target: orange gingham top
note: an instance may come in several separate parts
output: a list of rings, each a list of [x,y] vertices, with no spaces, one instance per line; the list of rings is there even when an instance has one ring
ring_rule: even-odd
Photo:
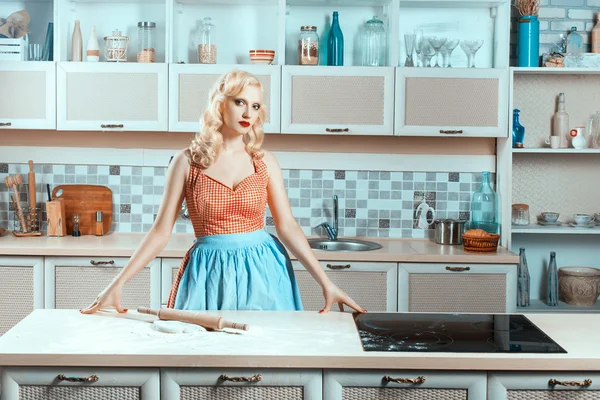
[[[246,233],[256,231],[264,228],[264,215],[267,203],[268,172],[266,164],[261,160],[253,158],[255,172],[244,179],[233,189],[203,173],[200,166],[192,161],[185,189],[185,197],[189,215],[196,237],[224,234]],[[179,284],[189,261],[190,250],[188,251],[179,268],[177,276],[170,293],[167,307],[173,308]]]

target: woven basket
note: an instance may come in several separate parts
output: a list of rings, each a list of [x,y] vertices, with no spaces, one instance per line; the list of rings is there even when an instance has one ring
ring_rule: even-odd
[[[479,237],[471,237],[463,234],[463,245],[465,251],[480,252],[496,252],[500,236],[499,234],[490,234],[490,236],[485,238]]]

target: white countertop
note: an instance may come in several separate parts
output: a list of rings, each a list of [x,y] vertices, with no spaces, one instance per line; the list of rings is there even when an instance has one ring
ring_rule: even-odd
[[[424,239],[361,238],[379,243],[383,246],[381,249],[370,251],[339,252],[314,250],[319,260],[391,262],[419,262],[488,263],[515,264],[519,263],[519,257],[505,248],[499,247],[496,253],[479,253],[465,252],[462,245],[452,246],[441,246],[430,240]],[[0,238],[0,255],[55,256],[90,256],[127,257],[131,256],[139,245],[145,234],[141,233],[112,233],[99,237],[89,235],[78,237],[67,236],[60,238],[50,238],[45,236],[33,237],[16,237],[7,231]],[[178,258],[184,256],[186,252],[193,244],[194,237],[190,234],[173,234],[165,248],[157,257]]]
[[[600,331],[600,315],[568,314],[524,314],[535,324],[566,350],[566,354],[365,352],[362,346],[351,314],[334,312],[324,315],[313,312],[214,311],[209,313],[222,315],[228,320],[250,324],[250,330],[242,335],[220,332],[204,332],[185,334],[168,334],[155,331],[151,324],[157,317],[139,314],[134,311],[120,315],[115,312],[103,312],[91,315],[82,315],[76,310],[36,310],[0,338],[0,366],[104,366],[137,367],[237,367],[387,369],[487,370],[559,370],[600,371],[600,343],[597,339]]]

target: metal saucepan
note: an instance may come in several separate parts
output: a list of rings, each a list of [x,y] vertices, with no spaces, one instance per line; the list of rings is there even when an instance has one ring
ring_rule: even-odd
[[[435,230],[435,242],[439,244],[446,245],[459,245],[463,243],[462,235],[464,231],[466,220],[446,219],[443,220],[437,219],[433,222]]]

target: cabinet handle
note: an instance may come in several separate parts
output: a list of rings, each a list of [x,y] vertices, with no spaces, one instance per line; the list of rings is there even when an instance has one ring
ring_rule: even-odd
[[[101,124],[101,128],[122,128],[125,126],[122,124]]]
[[[61,374],[57,376],[57,379],[61,381],[78,382],[97,382],[100,378],[96,375],[92,375],[88,377],[67,377]]]
[[[383,382],[407,383],[412,384],[418,384],[423,383],[427,380],[424,376],[420,376],[416,378],[393,378],[390,376],[384,376],[382,379]]]
[[[462,134],[463,132],[463,130],[440,130],[439,133],[444,134]]]
[[[333,270],[342,269],[347,269],[351,268],[351,266],[350,264],[342,265],[338,265],[326,264],[326,267]]]
[[[223,381],[240,382],[257,382],[262,381],[262,376],[259,374],[255,374],[254,376],[250,377],[230,377],[226,375],[223,374],[218,378]]]
[[[592,384],[592,380],[590,379],[585,379],[583,382],[579,381],[561,381],[554,379],[550,379],[548,383],[550,385],[572,386],[591,386]]]
[[[347,128],[326,128],[326,132],[349,132],[349,129]]]
[[[452,271],[458,272],[463,271],[470,271],[470,267],[469,266],[465,267],[454,267],[446,266],[445,270]]]
[[[9,127],[13,124],[10,122],[5,122],[7,123],[0,122],[0,126],[5,126]]]
[[[92,260],[89,262],[93,265],[113,265],[115,263],[114,260],[106,261],[98,261]]]

